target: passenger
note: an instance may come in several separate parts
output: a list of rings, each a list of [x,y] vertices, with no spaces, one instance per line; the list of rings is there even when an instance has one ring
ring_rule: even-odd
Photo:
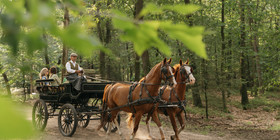
[[[39,75],[40,79],[44,80],[47,79],[48,79],[48,71],[49,73],[48,68],[44,68],[40,71]],[[49,85],[49,82],[44,82],[43,85]]]
[[[50,75],[49,79],[53,79],[54,81],[50,83],[52,86],[59,86],[61,83],[61,81],[57,74],[57,71],[56,66],[55,68],[54,66],[50,68]]]

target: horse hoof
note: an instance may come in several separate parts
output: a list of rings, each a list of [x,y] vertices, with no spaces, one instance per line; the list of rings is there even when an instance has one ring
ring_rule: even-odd
[[[174,136],[170,136],[170,139],[173,140],[174,140]]]

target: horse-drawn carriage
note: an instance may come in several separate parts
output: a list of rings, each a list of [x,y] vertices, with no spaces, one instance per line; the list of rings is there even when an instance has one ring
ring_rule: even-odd
[[[45,86],[41,83],[50,82],[52,80],[37,80],[37,89],[40,94],[40,99],[34,104],[32,117],[34,125],[41,130],[45,128],[49,117],[58,116],[58,124],[60,132],[65,136],[72,136],[78,126],[86,128],[90,120],[102,119],[98,128],[98,131],[102,126],[108,134],[117,130],[120,130],[120,121],[119,112],[123,111],[131,114],[128,120],[130,122],[134,119],[134,127],[130,139],[134,138],[140,122],[141,118],[144,114],[148,114],[146,122],[150,138],[149,121],[151,117],[158,126],[162,139],[165,139],[164,133],[157,113],[168,114],[172,124],[175,134],[171,138],[179,139],[178,134],[185,128],[185,123],[183,118],[186,114],[185,108],[186,104],[185,97],[186,84],[195,84],[195,79],[192,74],[192,68],[188,65],[188,61],[184,64],[180,59],[180,63],[172,67],[170,66],[171,60],[170,58],[167,62],[166,57],[163,61],[155,65],[146,76],[141,79],[140,81],[133,84],[121,83],[109,84],[111,83],[86,82],[82,83],[81,92],[77,92],[73,87],[72,84],[66,83],[59,86]],[[178,118],[181,126],[179,130],[176,125],[175,116]],[[98,103],[103,99],[102,110]],[[121,130],[118,134],[122,137]],[[163,80],[165,84],[161,84]],[[59,109],[58,113],[55,111]]]
[[[47,124],[48,119],[58,115],[58,126],[60,131],[62,135],[67,136],[71,136],[75,133],[77,126],[84,128],[88,126],[90,120],[99,120],[101,116],[101,110],[100,105],[102,101],[103,96],[104,88],[109,83],[101,82],[83,82],[82,87],[80,92],[76,91],[70,83],[65,83],[58,86],[54,86],[44,85],[44,83],[53,81],[53,79],[49,79],[45,80],[36,80],[36,88],[39,93],[40,99],[36,101],[33,107],[32,114],[32,120],[35,127],[39,130],[44,130]],[[116,131],[117,129],[116,127],[111,129],[112,132]],[[107,131],[106,125],[102,128]],[[120,122],[120,117],[118,117],[118,121]]]

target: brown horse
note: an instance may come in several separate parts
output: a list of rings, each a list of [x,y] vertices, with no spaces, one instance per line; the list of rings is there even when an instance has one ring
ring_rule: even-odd
[[[133,132],[131,135],[130,139],[134,138],[138,128],[142,115],[147,113],[154,114],[153,119],[159,128],[161,134],[161,138],[165,140],[164,135],[161,124],[157,116],[153,111],[157,110],[157,102],[151,102],[138,105],[127,106],[128,103],[141,99],[156,99],[161,82],[161,80],[165,80],[165,83],[167,80],[175,86],[176,86],[176,82],[172,71],[172,67],[170,66],[171,58],[167,63],[166,57],[163,61],[154,66],[151,70],[135,87],[130,94],[131,89],[129,84],[118,83],[111,85],[106,86],[104,92],[103,103],[103,111],[107,110],[107,106],[109,110],[111,109],[109,113],[105,113],[105,116],[98,128],[99,129],[105,125],[106,121],[109,121],[109,126],[107,132],[107,136],[111,129],[111,123],[113,123],[117,126],[119,133],[122,139],[122,135],[117,122],[116,117],[119,111],[132,112],[135,116],[135,120]],[[132,100],[130,102],[128,96],[132,96]]]
[[[162,99],[166,101],[168,103],[172,103],[168,105],[170,105],[180,102],[185,106],[183,102],[185,101],[185,97],[186,83],[192,85],[195,83],[195,79],[193,75],[192,74],[192,68],[188,65],[188,61],[184,64],[183,65],[182,60],[180,60],[180,64],[175,65],[174,68],[175,70],[174,75],[176,79],[177,85],[174,89],[170,87],[166,87],[162,95]],[[175,139],[179,139],[178,134],[183,130],[185,126],[184,113],[184,108],[182,105],[182,108],[178,107],[168,107],[158,108],[157,112],[161,114],[168,114],[169,117],[171,121],[175,135]],[[151,115],[148,115],[146,121],[147,129],[150,137],[151,137],[149,124]],[[180,123],[181,127],[178,131],[175,118],[176,115]],[[129,126],[132,122],[132,114],[129,114],[128,123]],[[172,137],[171,135],[171,139],[174,139],[174,134]],[[156,116],[157,118],[157,115],[153,115],[152,117]]]

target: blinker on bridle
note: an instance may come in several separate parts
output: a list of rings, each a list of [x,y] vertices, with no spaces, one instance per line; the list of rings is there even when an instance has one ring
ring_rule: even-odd
[[[167,66],[171,66],[169,64],[165,64],[165,65],[161,67],[161,75],[163,73],[165,78],[165,82],[166,81],[173,77],[174,76],[172,72],[170,76],[167,76],[168,72]]]
[[[183,67],[188,66],[190,65],[184,64],[180,67],[180,74],[182,78],[182,75],[186,73],[186,77],[184,78],[186,78],[185,82],[190,82],[189,76],[193,73],[191,72],[187,73],[186,69]]]

